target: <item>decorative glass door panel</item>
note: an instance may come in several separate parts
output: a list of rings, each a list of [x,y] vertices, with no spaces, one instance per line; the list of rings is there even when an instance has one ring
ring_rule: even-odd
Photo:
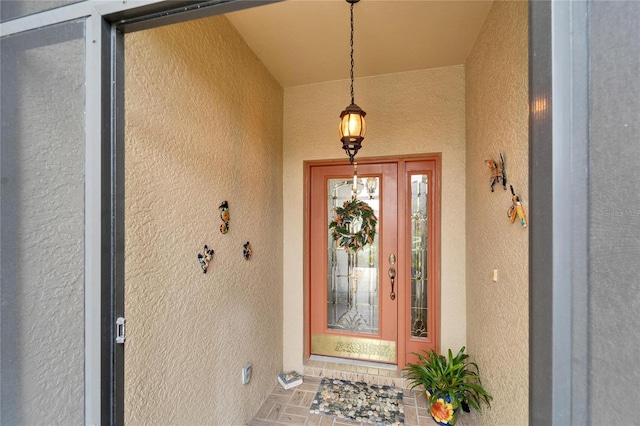
[[[320,166],[312,168],[311,227],[311,239],[322,243],[311,243],[311,256],[312,292],[311,315],[312,319],[311,352],[315,354],[395,363],[397,356],[396,342],[397,336],[397,302],[389,297],[391,290],[386,268],[380,262],[396,252],[397,242],[397,164],[359,164],[356,182],[357,198],[370,206],[378,220],[376,234],[372,242],[357,252],[349,252],[336,244],[331,235],[328,225],[336,216],[335,209],[352,199],[354,186],[353,165]],[[357,232],[362,224],[355,222],[352,226],[352,232]]]
[[[427,294],[428,264],[427,260],[428,234],[427,230],[428,210],[428,176],[424,174],[413,174],[411,178],[411,209],[410,213],[411,231],[411,327],[411,337],[424,338],[428,337],[428,321]]]
[[[364,333],[376,335],[379,330],[378,325],[379,303],[378,262],[378,235],[375,236],[373,242],[356,253],[346,251],[334,242],[330,232],[328,232],[328,254],[327,313],[329,329]],[[336,207],[340,207],[347,201],[351,200],[353,192],[353,180],[335,179],[328,179],[327,224],[333,220]],[[377,218],[380,214],[379,201],[379,177],[356,178],[357,198],[366,201],[373,210]],[[354,223],[352,232],[358,231],[361,227],[362,223]]]

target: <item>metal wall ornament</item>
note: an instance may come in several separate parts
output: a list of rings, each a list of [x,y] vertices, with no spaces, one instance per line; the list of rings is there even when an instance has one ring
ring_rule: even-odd
[[[245,259],[247,261],[251,259],[252,255],[252,247],[249,241],[247,241],[243,246],[243,255]]]
[[[516,217],[518,218],[521,226],[523,227],[527,227],[527,222],[525,213],[520,199],[515,193],[512,185],[510,185],[510,189],[512,194],[512,206],[509,208],[508,213],[511,223],[515,222]]]
[[[490,184],[491,192],[494,192],[494,185],[497,183],[502,184],[504,190],[507,191],[507,180],[505,170],[505,163],[504,158],[502,153],[499,153],[500,159],[499,163],[497,163],[493,160],[486,160],[485,163],[491,170],[492,176],[490,180]]]
[[[207,245],[205,244],[203,249],[203,253],[199,253],[197,256],[200,266],[204,274],[206,274],[210,263],[212,259],[214,254],[214,250],[213,249],[209,249]]]
[[[220,204],[219,208],[220,212],[220,217],[223,222],[223,223],[220,227],[220,231],[223,235],[224,234],[228,233],[229,229],[229,220],[230,218],[228,202],[224,201]]]

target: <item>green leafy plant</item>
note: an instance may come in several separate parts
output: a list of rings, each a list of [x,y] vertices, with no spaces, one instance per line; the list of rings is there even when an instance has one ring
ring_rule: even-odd
[[[437,403],[439,399],[451,402],[455,407],[459,407],[462,402],[481,413],[483,403],[490,407],[490,403],[493,398],[482,386],[477,363],[469,361],[469,355],[464,353],[466,347],[462,347],[454,358],[450,349],[447,356],[439,355],[433,349],[424,355],[413,352],[419,359],[418,363],[408,363],[405,369],[405,377],[411,382],[411,388],[422,387],[428,396],[430,407]]]

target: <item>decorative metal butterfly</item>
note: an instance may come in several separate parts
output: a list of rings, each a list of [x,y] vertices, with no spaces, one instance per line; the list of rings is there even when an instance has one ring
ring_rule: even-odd
[[[199,253],[197,256],[199,262],[203,273],[206,273],[209,266],[210,261],[211,261],[214,254],[214,250],[212,249],[208,249],[208,245],[204,245],[203,253]]]
[[[492,176],[490,180],[490,184],[491,192],[494,192],[494,185],[497,183],[502,185],[504,190],[507,190],[507,180],[505,170],[505,161],[502,153],[500,153],[500,160],[499,164],[492,160],[486,160],[485,163],[491,170]]]

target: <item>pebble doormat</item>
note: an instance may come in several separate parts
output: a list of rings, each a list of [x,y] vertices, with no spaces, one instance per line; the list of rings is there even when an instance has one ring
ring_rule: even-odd
[[[331,416],[379,425],[397,425],[404,424],[404,409],[402,400],[403,396],[402,390],[391,386],[371,385],[361,382],[352,382],[344,380],[323,378],[318,391],[310,408],[311,413]]]

